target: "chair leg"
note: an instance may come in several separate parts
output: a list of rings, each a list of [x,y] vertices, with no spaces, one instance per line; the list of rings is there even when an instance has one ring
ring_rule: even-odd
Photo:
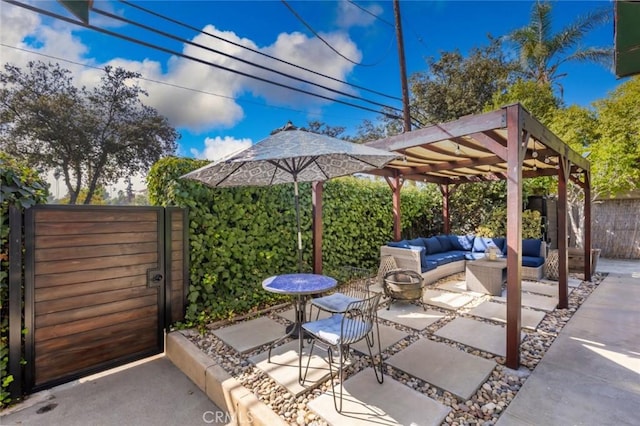
[[[332,391],[334,406],[337,412],[340,413],[342,412],[343,400],[343,392],[344,370],[344,357],[343,353],[345,349],[342,345],[338,349],[341,354],[338,354],[339,358],[339,369],[338,373],[339,383],[336,385],[332,385]],[[339,405],[336,397],[336,386],[339,386]],[[332,368],[330,363],[330,374],[333,378]],[[328,350],[331,351],[331,348]]]
[[[303,386],[306,379],[310,362],[315,344],[315,340],[312,340],[311,344],[309,348],[309,352],[308,356],[307,363],[304,373],[304,375],[302,375],[302,353],[299,354],[299,384]]]
[[[379,367],[379,372],[376,366],[376,361],[372,351],[373,343],[368,347],[373,369],[376,376],[378,383],[382,384],[384,380],[383,366],[383,362],[381,348],[379,329],[376,322],[377,339],[378,343],[378,347]],[[367,340],[369,337],[367,335]]]

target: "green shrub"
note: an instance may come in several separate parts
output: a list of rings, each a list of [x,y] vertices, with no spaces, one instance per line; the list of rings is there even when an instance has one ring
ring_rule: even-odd
[[[149,200],[154,205],[187,207],[189,212],[190,252],[190,281],[186,325],[200,324],[210,320],[228,318],[233,315],[250,312],[284,299],[262,290],[261,281],[269,276],[298,270],[293,185],[279,185],[268,187],[211,188],[198,182],[178,178],[184,174],[208,163],[204,161],[172,157],[161,160],[154,165],[148,175]],[[349,177],[325,181],[323,195],[323,269],[326,274],[337,276],[344,267],[349,266],[373,270],[378,267],[379,247],[392,239],[393,226],[391,190],[386,182]],[[402,190],[402,225],[405,230],[435,233],[441,231],[440,195],[432,189],[409,187]],[[311,272],[312,250],[311,183],[304,183],[299,186],[304,269]]]
[[[483,225],[478,226],[475,230],[475,234],[482,237],[503,237],[507,235],[507,212],[506,208],[502,207],[493,210]],[[541,228],[541,215],[538,211],[532,210],[524,210],[522,213],[522,238],[529,238],[538,239],[542,237]]]

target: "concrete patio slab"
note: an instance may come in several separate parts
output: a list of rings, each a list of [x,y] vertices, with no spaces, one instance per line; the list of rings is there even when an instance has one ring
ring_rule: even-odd
[[[386,325],[380,324],[379,326],[380,338],[381,350],[383,351],[390,347],[408,335],[407,333]],[[351,345],[352,348],[357,350],[360,352],[369,355],[366,339]],[[378,347],[376,342],[373,349],[374,355],[376,355]]]
[[[305,386],[300,385],[298,378],[299,373],[298,342],[297,340],[272,349],[271,360],[269,363],[267,352],[261,353],[248,359],[258,368],[264,372],[280,385],[286,388],[292,395],[297,396],[320,384],[326,380],[330,373],[327,361],[327,352],[316,345],[309,363],[309,369],[306,377]],[[304,369],[307,364],[310,345],[305,343],[303,350],[302,365]]]
[[[547,283],[526,281],[522,281],[522,291],[546,296],[557,297],[559,292],[558,286],[558,282],[552,283]],[[569,294],[573,290],[573,286],[568,288]]]
[[[475,297],[480,297],[484,294],[480,293],[471,291],[467,289],[466,281],[462,280],[453,280],[437,285],[435,289],[440,289],[455,292],[462,293],[466,293]]]
[[[424,291],[423,298],[423,302],[427,304],[440,307],[449,310],[456,310],[472,301],[474,297],[468,293],[463,294],[459,293],[428,289],[429,290]]]
[[[506,356],[506,329],[505,327],[467,318],[456,318],[438,330],[435,335],[478,349],[501,356]],[[524,332],[520,335],[524,338]]]
[[[506,304],[487,301],[469,311],[469,314],[479,317],[489,319],[495,321],[506,323]],[[544,318],[546,314],[543,312],[523,308],[521,311],[521,323],[522,327],[532,330],[536,329],[538,325]]]
[[[308,407],[331,425],[341,426],[372,425],[418,425],[433,426],[440,425],[451,409],[395,380],[385,375],[383,384],[378,384],[372,368],[368,368],[345,381],[343,389],[343,413],[338,413],[335,409],[332,395],[330,391],[309,402]]]
[[[574,277],[569,277],[568,280],[568,286],[574,288],[579,287],[582,282],[583,281],[579,279]],[[545,279],[540,280],[541,283],[548,284],[558,285],[558,281],[556,280],[552,280],[544,278]]]
[[[450,392],[464,400],[469,399],[487,379],[497,364],[493,361],[472,355],[440,342],[435,342],[427,339],[423,339],[415,342],[386,361],[387,363],[411,375],[419,378],[437,387]]]
[[[259,318],[235,324],[212,331],[213,334],[232,347],[240,353],[248,352],[270,342],[274,341],[285,334],[285,326],[274,321],[267,317],[261,317]]]
[[[422,330],[445,316],[443,313],[430,309],[425,310],[422,306],[414,305],[416,304],[396,302],[392,304],[388,310],[384,308],[378,311],[378,317],[402,325],[418,330]]]
[[[542,295],[523,293],[521,297],[521,302],[522,306],[528,307],[549,312],[553,311],[557,307],[558,301],[558,297],[551,297]],[[491,299],[505,303],[507,302],[506,294],[506,290],[503,290],[502,296],[498,297],[494,297]]]

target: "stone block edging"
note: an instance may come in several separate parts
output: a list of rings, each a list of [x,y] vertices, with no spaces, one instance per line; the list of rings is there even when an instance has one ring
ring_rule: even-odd
[[[266,426],[287,426],[286,422],[239,382],[229,374],[213,360],[206,355],[178,330],[168,333],[166,340],[166,357],[203,391],[216,406],[227,412],[233,420],[231,424],[237,425]]]

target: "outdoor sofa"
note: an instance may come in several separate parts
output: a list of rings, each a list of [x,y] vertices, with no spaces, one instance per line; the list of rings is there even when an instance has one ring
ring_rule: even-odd
[[[392,256],[395,260],[397,267],[414,271],[421,273],[426,285],[432,283],[446,276],[460,272],[464,272],[466,263],[483,258],[489,246],[496,246],[500,256],[506,256],[506,238],[498,238],[477,237],[473,235],[440,235],[428,238],[417,238],[395,242],[391,242],[380,248],[381,256]],[[537,239],[522,239],[522,279],[533,280],[540,280],[543,276],[543,272],[547,249],[545,242]]]

